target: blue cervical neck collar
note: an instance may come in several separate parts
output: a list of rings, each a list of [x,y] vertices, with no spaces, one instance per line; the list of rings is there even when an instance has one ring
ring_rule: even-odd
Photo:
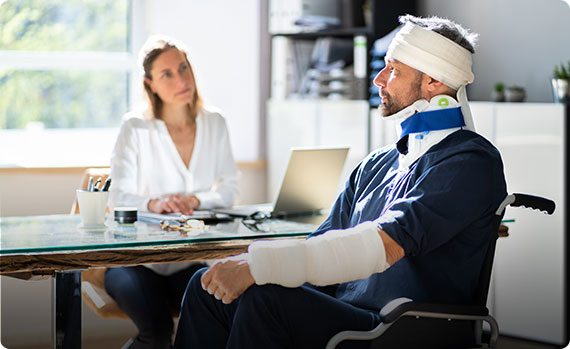
[[[412,115],[401,123],[402,131],[400,137],[402,138],[412,133],[416,133],[433,131],[453,128],[466,126],[465,125],[460,106],[455,108],[451,108],[434,110],[422,112]]]

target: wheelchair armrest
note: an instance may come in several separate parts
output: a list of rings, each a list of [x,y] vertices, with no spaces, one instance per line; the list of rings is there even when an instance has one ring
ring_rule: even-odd
[[[476,317],[482,317],[486,316],[490,313],[487,308],[483,306],[467,305],[440,304],[436,303],[415,302],[408,298],[401,297],[393,300],[384,306],[380,312],[381,321],[387,324],[395,321],[402,316],[407,315],[419,315],[427,317],[445,317],[445,315],[467,317],[471,316]]]
[[[340,332],[333,336],[327,344],[326,348],[329,349],[335,348],[341,341],[350,340],[374,340],[382,336],[401,316],[414,316],[426,318],[466,320],[472,321],[475,320],[488,322],[491,328],[491,333],[489,341],[489,348],[496,348],[496,341],[498,337],[498,326],[495,320],[490,316],[487,308],[483,306],[460,305],[440,304],[420,302],[416,302],[408,298],[397,298],[385,305],[380,312],[380,323],[374,329],[367,331],[357,331],[349,330]]]

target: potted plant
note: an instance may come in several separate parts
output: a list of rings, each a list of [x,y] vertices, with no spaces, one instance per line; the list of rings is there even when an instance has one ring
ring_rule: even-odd
[[[524,88],[519,86],[511,86],[506,89],[505,93],[505,97],[507,102],[523,102],[526,96],[526,93]]]
[[[570,61],[568,61],[567,65],[561,64],[554,67],[552,82],[554,101],[556,103],[570,103],[570,93],[569,89],[570,81]]]
[[[496,102],[502,102],[505,100],[504,87],[504,83],[500,82],[496,82],[494,86],[494,90],[492,91],[491,96],[492,100]]]

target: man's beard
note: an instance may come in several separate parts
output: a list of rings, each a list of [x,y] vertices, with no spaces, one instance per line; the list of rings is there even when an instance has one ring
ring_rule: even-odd
[[[381,90],[380,95],[383,99],[383,101],[378,107],[379,110],[382,116],[386,117],[394,114],[407,107],[416,101],[422,98],[421,89],[422,73],[418,73],[416,78],[410,85],[410,87],[407,93],[398,95],[401,98],[396,98],[388,93]]]
[[[398,103],[394,104],[394,100],[393,100],[392,96],[387,93],[381,92],[380,95],[383,99],[382,103],[380,104],[378,108],[382,116],[386,117],[392,115],[405,108],[405,106],[401,106],[401,103]]]

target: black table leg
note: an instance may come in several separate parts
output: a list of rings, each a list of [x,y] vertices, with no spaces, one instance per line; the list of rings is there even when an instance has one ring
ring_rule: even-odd
[[[55,273],[53,284],[53,291],[52,312],[53,316],[52,325],[52,347],[59,349],[76,349],[81,348],[81,271],[62,271]]]

